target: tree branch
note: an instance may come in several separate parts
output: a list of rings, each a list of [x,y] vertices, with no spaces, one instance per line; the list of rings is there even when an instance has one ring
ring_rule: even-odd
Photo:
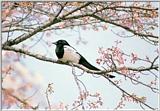
[[[11,46],[19,43],[31,37],[41,31],[48,27],[49,27],[54,24],[61,22],[63,19],[63,21],[66,20],[77,19],[82,18],[87,16],[92,17],[103,22],[115,25],[116,26],[120,27],[134,34],[135,35],[142,36],[140,37],[153,38],[157,40],[151,40],[155,42],[153,43],[158,43],[158,36],[153,35],[149,34],[147,34],[139,33],[134,30],[132,30],[132,29],[117,23],[113,22],[109,20],[106,20],[101,17],[98,16],[94,13],[98,13],[97,12],[111,7],[105,7],[104,9],[98,10],[92,13],[80,15],[70,16],[68,18],[68,15],[70,15],[75,12],[91,4],[93,2],[87,2],[87,3],[69,12],[61,17],[57,17],[60,14],[63,8],[63,6],[60,10],[57,15],[45,23],[44,24],[44,25],[38,27],[34,30],[26,34],[24,34],[24,35],[13,40],[10,40],[4,43],[3,46],[6,45]]]
[[[83,5],[68,13],[62,17],[61,18],[57,18],[62,11],[64,7],[61,7],[60,11],[57,13],[57,15],[48,21],[43,25],[36,28],[35,29],[35,30],[29,33],[17,38],[13,40],[10,40],[4,43],[2,47],[5,45],[11,46],[19,43],[31,37],[37,33],[48,27],[50,27],[50,26],[59,22],[61,22],[62,18],[64,20],[68,20],[66,19],[65,18],[65,17],[77,11],[78,10],[79,10],[87,6],[93,2],[87,2],[87,3]]]
[[[153,110],[154,110],[156,109],[150,106],[144,102],[140,101],[139,99],[134,96],[130,94],[120,87],[115,83],[107,77],[106,76],[102,76],[105,78],[115,86],[123,93],[131,97],[135,100],[139,102],[140,103],[141,103],[149,108]]]
[[[30,104],[24,99],[17,97],[19,96],[14,95],[9,91],[6,90],[8,89],[2,88],[2,91],[5,91],[6,94],[12,97],[21,103],[25,106],[28,106],[32,108],[30,109],[34,109],[34,110],[38,108],[38,105],[34,107]]]
[[[63,18],[68,17],[66,16],[70,15],[75,12],[91,4],[93,2],[87,2],[87,3],[79,7],[74,10],[73,10],[70,12],[69,12],[62,17]]]
[[[118,67],[115,69],[116,68],[112,69],[108,69],[100,71],[96,71],[90,70],[81,65],[73,63],[72,64],[70,63],[64,63],[60,61],[58,61],[54,59],[47,57],[46,57],[42,55],[33,53],[26,50],[21,49],[12,47],[10,46],[6,46],[1,48],[4,50],[8,50],[24,54],[35,58],[43,61],[55,63],[65,65],[72,66],[73,64],[73,66],[83,70],[88,73],[97,74],[99,75],[108,73],[113,72],[121,71],[121,70],[125,68],[123,67]],[[157,65],[153,65],[151,68],[151,66],[147,67],[139,67],[135,68],[131,67],[124,67],[128,70],[137,71],[139,72],[153,70],[157,70],[158,68],[158,63]]]
[[[137,33],[137,32],[127,27],[116,23],[108,20],[106,20],[94,14],[90,14],[87,16],[90,16],[103,22],[112,24],[116,26],[120,27],[134,34],[135,35],[141,36],[144,37],[149,37],[153,38],[158,39],[158,37],[159,36],[156,36],[148,34]],[[157,41],[159,40],[155,41],[157,43],[159,42]]]
[[[61,21],[60,19],[55,19],[53,20],[48,21],[42,26],[40,26],[33,31],[27,34],[24,34],[24,35],[13,40],[10,40],[6,42],[2,45],[2,47],[6,45],[11,46],[19,43],[31,37],[37,33],[48,27]]]

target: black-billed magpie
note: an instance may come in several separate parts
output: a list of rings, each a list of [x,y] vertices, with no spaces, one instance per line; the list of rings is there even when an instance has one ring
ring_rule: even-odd
[[[70,62],[80,64],[91,70],[99,71],[101,70],[92,65],[80,54],[71,46],[69,44],[66,40],[59,40],[55,42],[52,43],[56,45],[56,49],[55,51],[58,58],[58,60],[62,61],[63,62]],[[116,77],[112,75],[107,75],[108,77],[112,78]]]

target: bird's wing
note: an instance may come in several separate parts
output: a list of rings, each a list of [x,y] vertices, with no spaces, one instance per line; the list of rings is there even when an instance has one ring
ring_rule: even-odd
[[[99,69],[92,65],[91,65],[82,55],[79,62],[79,64],[81,64],[87,68],[91,70],[99,71],[101,69]]]
[[[74,48],[70,46],[66,45],[64,45],[64,54],[62,58],[60,60],[64,62],[70,62],[77,63],[78,65],[80,58],[80,56]]]
[[[99,71],[101,70],[92,65],[82,56],[81,57],[79,63],[80,64],[91,70]],[[110,78],[114,78],[116,76],[113,75],[108,74],[104,75]]]

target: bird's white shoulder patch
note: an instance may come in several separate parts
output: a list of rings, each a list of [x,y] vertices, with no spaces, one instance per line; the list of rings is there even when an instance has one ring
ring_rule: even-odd
[[[70,62],[77,63],[78,65],[80,58],[80,56],[74,48],[70,46],[66,46],[65,44],[64,49],[64,54],[62,58],[60,60],[64,62]]]

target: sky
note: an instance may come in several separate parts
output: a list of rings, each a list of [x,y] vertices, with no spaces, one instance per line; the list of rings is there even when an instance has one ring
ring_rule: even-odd
[[[145,57],[144,54],[151,57],[155,57],[154,51],[157,47],[152,45],[141,39],[137,37],[131,38],[125,38],[119,37],[110,30],[121,31],[120,29],[109,27],[108,30],[103,31],[103,30],[96,31],[90,30],[84,30],[80,29],[80,34],[75,31],[68,30],[64,30],[58,34],[52,33],[49,38],[51,42],[56,41],[60,39],[64,39],[68,41],[68,43],[72,46],[90,62],[90,63],[101,69],[103,68],[96,63],[96,59],[99,57],[98,50],[99,47],[109,48],[115,45],[115,41],[118,40],[122,41],[119,47],[124,51],[130,54],[133,52],[137,53],[139,57]],[[43,79],[43,88],[39,90],[44,93],[45,89],[49,83],[53,83],[55,91],[51,99],[51,103],[55,104],[61,102],[65,104],[71,104],[79,95],[79,91],[72,74],[72,68],[69,66],[50,63],[38,60],[31,57],[26,58],[22,60],[25,66],[26,67],[33,72],[41,75]],[[101,77],[99,78],[95,78],[91,75],[84,73],[84,75],[79,78],[86,86],[88,90],[92,93],[100,92],[101,96],[104,103],[101,109],[113,109],[117,105],[120,100],[122,94],[117,88],[107,81]],[[131,93],[133,92],[140,96],[147,96],[147,103],[154,107],[158,105],[157,101],[159,97],[155,94],[150,94],[151,90],[139,85],[135,86],[130,83],[130,81],[124,81],[121,85],[122,87]],[[53,44],[51,47],[45,47],[40,43],[36,44],[31,50],[39,54],[47,54],[47,56],[57,60],[55,53],[55,47]],[[140,109],[139,105],[134,103],[128,102],[124,108],[125,109]],[[83,40],[87,41],[87,44],[83,44],[81,43],[77,45],[76,42],[80,35]],[[142,76],[143,81],[148,81],[151,79],[150,76]],[[113,73],[117,77],[113,80],[125,79],[123,77]],[[76,74],[82,73],[82,70],[76,68]],[[137,66],[144,65],[139,63]],[[48,52],[46,53],[46,48]]]

